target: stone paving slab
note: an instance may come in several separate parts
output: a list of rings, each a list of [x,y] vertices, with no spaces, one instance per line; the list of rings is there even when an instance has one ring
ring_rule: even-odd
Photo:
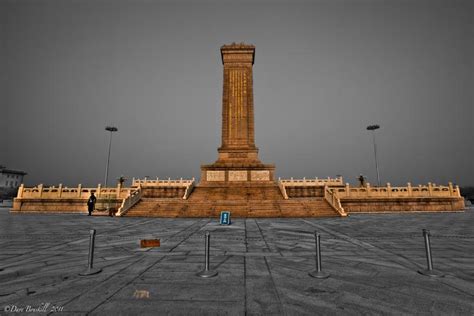
[[[52,307],[60,308],[57,312],[66,315],[313,315],[356,315],[360,314],[407,315],[474,315],[474,208],[462,213],[360,214],[348,218],[234,219],[231,226],[219,226],[217,219],[127,218],[92,217],[80,215],[41,215],[11,214],[5,209],[0,209],[0,315],[32,315],[25,309],[48,305],[45,314],[54,314]],[[425,249],[421,232],[423,228],[430,229],[434,266],[447,275],[443,278],[432,278],[421,275],[417,271],[426,267]],[[307,276],[314,268],[314,230],[321,234],[323,270],[332,275],[327,279],[319,280]],[[220,272],[216,278],[204,279],[195,276],[204,266],[204,231],[211,231],[211,268]],[[90,229],[97,229],[94,266],[102,268],[102,273],[85,277],[78,276],[86,269]],[[161,238],[161,247],[144,249],[139,247],[139,238]]]

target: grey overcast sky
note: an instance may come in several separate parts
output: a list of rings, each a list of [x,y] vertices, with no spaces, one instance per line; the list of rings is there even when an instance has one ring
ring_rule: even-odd
[[[233,42],[244,42],[256,45],[254,72],[254,94],[256,141],[263,162],[276,164],[276,176],[288,178],[344,176],[347,182],[355,183],[360,172],[376,183],[372,139],[365,127],[370,124],[382,125],[376,134],[381,181],[396,184],[433,182],[443,184],[474,185],[474,92],[474,1],[383,1],[269,1],[78,1],[68,0],[44,1],[0,0],[1,36],[1,103],[0,164],[27,171],[26,184],[95,185],[104,181],[109,134],[103,128],[111,123],[120,129],[113,136],[109,180],[124,174],[127,178],[144,177],[199,178],[200,164],[215,162],[220,143],[222,83],[221,45]]]

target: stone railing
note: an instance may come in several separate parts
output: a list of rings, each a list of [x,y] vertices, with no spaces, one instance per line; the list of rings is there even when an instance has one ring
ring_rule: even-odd
[[[120,199],[125,198],[130,195],[132,189],[128,188],[122,188],[119,184],[117,187],[109,188],[103,188],[100,184],[95,188],[83,188],[81,184],[73,188],[65,187],[61,184],[57,187],[54,186],[50,187],[45,187],[41,184],[31,188],[25,188],[23,184],[18,188],[17,198],[26,199],[88,199],[92,191],[98,199],[102,197],[107,198],[115,198]]]
[[[340,186],[344,185],[343,179],[342,176],[340,177],[334,178],[330,178],[330,177],[321,179],[317,178],[311,179],[304,178],[302,179],[292,179],[294,178],[287,179],[283,179],[279,178],[279,183],[280,183],[285,186],[323,186],[327,185],[332,186]]]
[[[345,187],[341,188],[335,188],[333,189],[339,198],[368,198],[366,197],[375,198],[393,198],[416,197],[461,197],[459,186],[455,186],[455,188],[451,182],[447,186],[437,185],[430,183],[427,185],[412,186],[409,182],[407,186],[399,187],[392,187],[389,182],[385,187],[371,187],[369,183],[363,187],[352,187],[347,183]]]
[[[347,216],[347,214],[341,204],[341,202],[338,196],[337,195],[334,191],[334,189],[331,189],[327,186],[325,186],[324,191],[324,198],[331,206],[334,209],[343,217]]]
[[[183,199],[187,200],[189,196],[194,188],[194,178],[192,183],[191,183],[187,186],[183,196]]]
[[[157,178],[153,180],[148,178],[142,179],[137,179],[133,178],[132,183],[132,187],[138,187],[139,185],[144,186],[158,186],[156,187],[165,186],[163,187],[170,186],[188,186],[192,184],[194,184],[195,180],[194,178],[190,179],[182,179],[182,178],[175,180],[173,180],[169,178],[164,180],[162,179]]]
[[[146,179],[137,179],[133,178],[132,183],[132,187],[139,187],[147,189],[147,193],[144,193],[144,197],[149,197],[149,191],[154,191],[151,196],[158,197],[172,197],[176,194],[181,194],[178,196],[182,196],[182,199],[188,199],[189,196],[194,188],[195,182],[195,178],[189,179],[182,179],[182,178],[175,180],[168,179],[164,180],[157,179],[153,180],[145,178]],[[173,191],[176,190],[176,192]]]
[[[280,181],[278,181],[278,185],[281,192],[285,200],[289,199],[288,195],[286,191],[286,189],[282,182]]]
[[[141,187],[137,187],[139,188],[133,191],[132,191],[130,195],[123,199],[121,206],[118,209],[118,213],[117,211],[116,216],[122,216],[136,204],[139,202],[142,196],[142,192]]]
[[[282,194],[285,199],[297,198],[314,197],[323,197],[324,193],[324,188],[327,186],[343,186],[343,177],[332,178],[328,177],[329,178],[321,179],[317,178],[311,179],[292,179],[294,178],[286,179],[278,178],[278,185]]]

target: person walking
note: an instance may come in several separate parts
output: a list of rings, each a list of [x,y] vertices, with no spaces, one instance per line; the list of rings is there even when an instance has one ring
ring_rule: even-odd
[[[94,192],[91,192],[91,194],[87,202],[88,208],[88,216],[92,216],[91,215],[94,209],[96,201],[96,196],[95,198]]]

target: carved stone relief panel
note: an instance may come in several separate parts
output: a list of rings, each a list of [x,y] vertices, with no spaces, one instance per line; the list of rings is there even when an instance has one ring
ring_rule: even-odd
[[[207,181],[225,181],[225,171],[207,171],[206,173],[206,177]]]
[[[230,170],[229,173],[229,181],[247,181],[248,179],[246,170]]]
[[[269,181],[270,179],[270,174],[269,170],[259,170],[257,171],[251,171],[251,181]]]

